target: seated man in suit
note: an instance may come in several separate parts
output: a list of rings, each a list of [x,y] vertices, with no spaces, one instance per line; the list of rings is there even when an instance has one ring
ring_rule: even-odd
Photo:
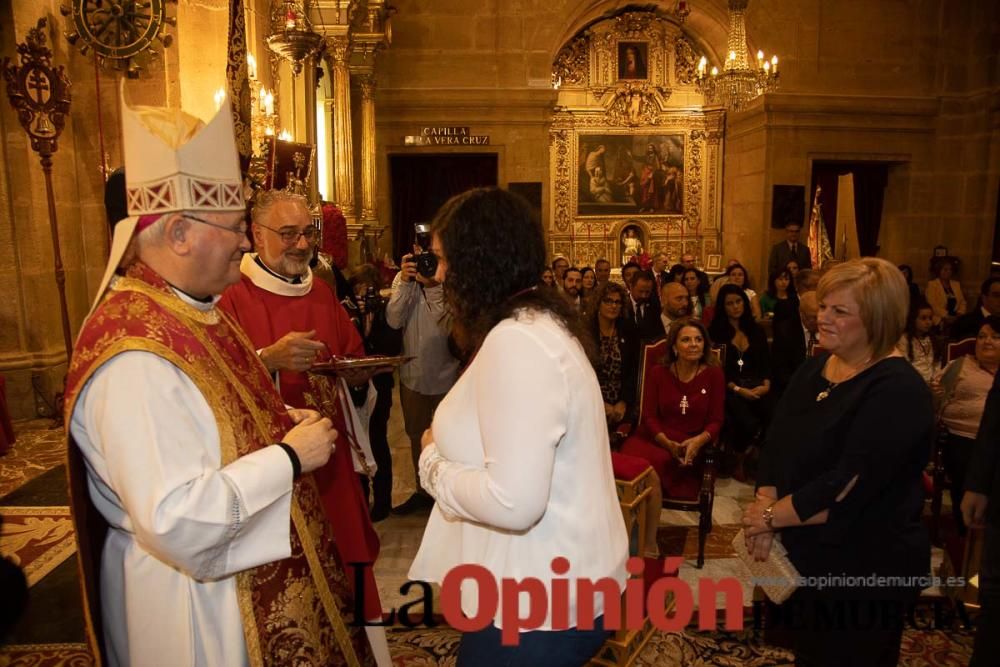
[[[982,284],[980,294],[980,302],[979,307],[957,318],[949,331],[951,340],[956,341],[975,337],[987,317],[994,315],[1000,315],[1000,277],[989,277]]]
[[[639,270],[632,275],[629,287],[629,299],[626,305],[625,317],[629,324],[635,327],[642,344],[664,337],[665,333],[660,316],[660,309],[651,299],[655,283],[654,275],[649,270]]]
[[[775,273],[786,266],[790,260],[795,260],[801,269],[811,268],[811,258],[808,246],[800,241],[801,224],[797,222],[790,222],[785,225],[786,239],[773,246],[770,252],[768,263],[768,276]]]
[[[773,386],[777,396],[781,395],[795,371],[810,354],[818,338],[818,325],[817,321],[818,305],[815,290],[799,295],[799,318],[783,320],[774,324],[774,330],[771,354]]]

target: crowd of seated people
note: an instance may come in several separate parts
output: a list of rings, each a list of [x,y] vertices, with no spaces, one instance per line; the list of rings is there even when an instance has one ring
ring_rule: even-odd
[[[767,291],[758,294],[752,287],[748,270],[734,257],[712,285],[708,275],[696,267],[693,255],[685,254],[681,261],[668,269],[669,258],[662,252],[655,254],[649,270],[632,261],[622,268],[623,284],[611,281],[615,287],[603,289],[595,276],[589,297],[577,298],[602,352],[603,362],[612,366],[611,371],[597,369],[607,396],[606,409],[610,429],[638,413],[638,370],[644,345],[672,336],[674,325],[694,320],[704,327],[706,346],[723,348],[725,391],[721,445],[733,453],[751,452],[751,457],[736,456],[734,475],[751,477],[753,455],[762,443],[772,413],[796,370],[818,350],[816,287],[822,274],[838,262],[826,262],[822,270],[802,268],[795,258],[768,277]],[[941,260],[934,265],[937,274],[926,289],[931,296],[943,294],[943,312],[927,302],[913,280],[913,271],[907,264],[899,267],[910,293],[911,307],[905,331],[896,348],[929,384],[941,369],[944,326],[954,340],[976,336],[982,323],[991,316],[1000,315],[1000,278],[989,278],[982,284],[979,303],[967,312],[960,285],[954,278],[954,262]],[[630,387],[616,384],[619,360],[628,360],[624,381]],[[638,430],[657,448],[655,436],[648,428]],[[603,259],[594,264],[610,274],[610,262]],[[671,478],[663,467],[661,478],[665,486]],[[592,272],[585,267],[582,274],[588,278]],[[584,293],[590,285],[582,279]],[[768,321],[766,330],[759,324]]]

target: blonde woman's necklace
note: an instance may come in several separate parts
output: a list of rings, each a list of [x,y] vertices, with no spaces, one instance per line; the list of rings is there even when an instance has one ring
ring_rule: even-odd
[[[850,373],[842,379],[836,382],[829,380],[828,381],[827,387],[819,392],[816,397],[816,402],[821,402],[830,396],[831,393],[838,385],[851,379],[865,370],[878,361],[870,357],[862,366]]]

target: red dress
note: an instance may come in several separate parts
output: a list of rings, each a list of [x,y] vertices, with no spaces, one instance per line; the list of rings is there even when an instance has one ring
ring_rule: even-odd
[[[722,370],[716,367],[706,367],[687,383],[681,382],[668,367],[657,365],[650,368],[643,397],[642,418],[636,432],[624,442],[621,449],[622,453],[647,459],[659,476],[665,497],[679,499],[696,499],[700,486],[700,471],[697,466],[682,467],[667,449],[655,443],[654,438],[659,432],[677,443],[707,431],[714,440],[718,437],[724,419],[725,379]]]
[[[363,342],[342,305],[337,301],[331,288],[321,280],[314,280],[311,291],[305,296],[286,296],[270,292],[255,285],[245,273],[239,282],[226,290],[218,305],[233,316],[244,329],[257,350],[271,345],[289,332],[316,330],[316,339],[324,342],[333,356],[365,357]],[[353,465],[347,426],[339,412],[333,424],[338,433],[337,445],[328,463],[314,472],[345,568],[355,562],[374,563],[379,551],[378,538],[371,523],[366,500]],[[281,396],[289,406],[307,408],[303,394],[309,389],[306,373],[282,370],[279,374]],[[380,618],[382,612],[372,568],[367,568],[365,580],[365,615],[367,619]],[[355,582],[354,570],[347,570],[352,587]]]

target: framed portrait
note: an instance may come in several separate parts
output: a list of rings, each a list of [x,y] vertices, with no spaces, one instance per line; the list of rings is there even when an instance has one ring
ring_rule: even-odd
[[[722,254],[709,254],[706,258],[706,270],[712,272],[718,272],[722,270]]]
[[[683,134],[579,134],[577,149],[577,216],[682,215],[683,211],[685,138]]]
[[[649,46],[647,42],[627,41],[620,41],[618,45],[618,79],[623,80],[643,80],[648,79],[648,54]]]

